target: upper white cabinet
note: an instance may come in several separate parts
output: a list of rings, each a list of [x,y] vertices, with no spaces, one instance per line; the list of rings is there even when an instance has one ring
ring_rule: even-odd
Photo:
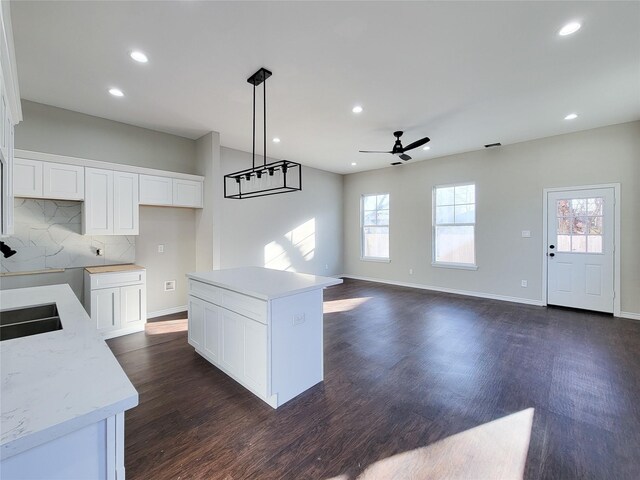
[[[79,200],[83,200],[85,195],[84,180],[85,180],[84,167],[73,165],[62,164],[49,162],[43,162],[43,197],[54,199]]]
[[[14,162],[13,189],[15,197],[43,198],[65,200],[83,200],[85,191],[84,184],[85,179],[84,168],[80,166],[16,158]]]
[[[139,231],[138,202],[138,174],[91,168],[85,168],[85,201],[83,207],[83,233],[93,235],[137,235]]]
[[[169,206],[196,208],[202,208],[203,204],[203,182],[199,181],[161,176],[145,175],[140,174],[140,204],[146,205]]]
[[[202,208],[203,204],[203,182],[173,178],[173,206],[198,208]]]
[[[13,191],[15,197],[42,197],[43,189],[43,162],[16,158],[14,160]]]
[[[173,203],[173,179],[169,177],[146,175],[140,175],[140,179],[139,183],[140,187],[140,194],[139,198],[140,204],[149,205],[171,206]]]

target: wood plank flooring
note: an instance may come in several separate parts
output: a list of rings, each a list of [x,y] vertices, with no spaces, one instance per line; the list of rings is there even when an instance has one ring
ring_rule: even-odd
[[[399,453],[407,452],[529,408],[535,408],[525,472],[526,479],[639,479],[640,471],[640,322],[567,309],[535,307],[346,279],[344,284],[325,290],[325,381],[275,411],[197,355],[187,343],[184,315],[169,316],[147,325],[147,331],[109,340],[109,345],[140,394],[140,405],[126,414],[126,473],[128,479],[354,479],[373,463]]]

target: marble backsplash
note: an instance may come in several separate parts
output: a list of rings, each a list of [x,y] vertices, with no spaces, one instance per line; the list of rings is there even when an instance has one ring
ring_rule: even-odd
[[[73,268],[89,266],[131,263],[135,262],[135,236],[95,236],[81,234],[81,202],[69,201],[15,198],[15,234],[3,240],[18,252],[10,258],[0,257],[1,272],[19,272],[63,268]],[[103,255],[97,257],[96,252],[98,248],[102,249]]]

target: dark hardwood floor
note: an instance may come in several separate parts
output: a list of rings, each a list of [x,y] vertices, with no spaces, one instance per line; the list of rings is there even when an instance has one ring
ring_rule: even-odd
[[[197,355],[187,343],[185,314],[148,324],[147,331],[109,340],[109,344],[140,394],[140,405],[126,414],[126,471],[128,479],[327,479],[338,475],[353,479],[370,464],[392,455],[421,447],[482,424],[531,407],[535,410],[525,474],[526,479],[640,479],[640,323],[598,314],[555,308],[542,308],[345,279],[345,284],[325,290],[325,381],[275,411]]]

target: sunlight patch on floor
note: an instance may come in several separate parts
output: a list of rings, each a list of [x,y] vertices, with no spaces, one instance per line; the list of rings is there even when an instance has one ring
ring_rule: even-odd
[[[178,320],[164,321],[150,322],[145,325],[145,330],[146,334],[151,335],[156,335],[181,332],[187,331],[188,326],[187,319],[180,319]]]
[[[349,311],[354,309],[358,307],[366,302],[373,297],[356,297],[358,298],[342,299],[341,300],[325,301],[323,304],[323,313],[333,313]]]
[[[522,480],[530,441],[534,412],[532,407],[448,437],[433,444],[389,457],[371,464],[356,480],[378,480],[383,479],[406,480],[425,480],[448,479],[468,480],[485,479]],[[341,475],[328,480],[349,480],[348,475]]]

